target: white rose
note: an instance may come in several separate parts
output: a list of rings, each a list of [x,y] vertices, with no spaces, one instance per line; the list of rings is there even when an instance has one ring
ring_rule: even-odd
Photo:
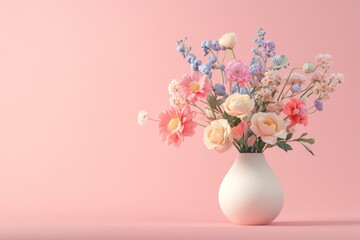
[[[145,124],[148,118],[148,113],[146,111],[142,110],[138,113],[138,124],[142,126],[143,125]]]
[[[227,150],[231,147],[232,142],[231,135],[231,128],[227,120],[223,119],[218,119],[220,120],[215,120],[211,122],[209,126],[207,126],[204,130],[204,135],[203,139],[204,143],[208,149],[213,149],[218,152],[223,152]]]
[[[286,138],[287,134],[286,129],[286,125],[285,121],[276,114],[274,113],[267,113],[259,112],[254,114],[251,120],[251,124],[250,128],[251,130],[256,136],[261,137],[261,139],[265,142],[273,145],[277,143],[277,138]]]
[[[226,33],[228,34],[224,34],[219,40],[219,44],[226,47],[228,49],[232,49],[234,48],[236,44],[237,38],[235,33]]]
[[[243,118],[250,114],[254,107],[254,100],[250,98],[250,96],[246,94],[234,93],[227,98],[223,104],[224,109],[229,115],[241,118]]]

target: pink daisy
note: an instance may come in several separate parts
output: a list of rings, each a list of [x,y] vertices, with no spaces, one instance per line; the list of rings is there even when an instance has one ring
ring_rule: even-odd
[[[185,75],[181,81],[180,81],[178,90],[180,97],[189,101],[193,103],[197,101],[198,100],[206,100],[207,96],[211,93],[212,89],[210,81],[207,75],[202,75],[201,73],[197,72],[192,72],[191,75]]]
[[[194,129],[197,125],[193,120],[197,112],[191,111],[190,105],[182,105],[175,108],[169,109],[161,113],[159,117],[160,121],[158,125],[159,129],[159,133],[162,141],[165,141],[167,145],[173,144],[177,147],[179,147],[185,136],[191,136],[195,133]]]

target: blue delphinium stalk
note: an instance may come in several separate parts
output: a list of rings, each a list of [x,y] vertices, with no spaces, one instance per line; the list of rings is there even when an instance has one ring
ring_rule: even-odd
[[[177,50],[186,60],[190,65],[192,70],[195,71],[199,71],[211,78],[213,74],[211,70],[215,68],[215,62],[218,60],[216,56],[212,54],[209,59],[209,62],[203,65],[201,60],[197,58],[195,54],[191,53],[191,46],[187,47],[184,42],[188,39],[184,37],[184,39],[177,41]],[[217,40],[212,41],[210,40],[205,40],[201,42],[202,53],[204,56],[208,55],[210,52],[213,53],[213,51],[219,51],[224,50]],[[221,65],[219,69],[224,70],[225,67],[221,68]]]
[[[219,44],[218,40],[212,40],[214,41],[209,40],[205,40],[201,42],[202,54],[204,56],[208,55],[210,51],[211,50],[215,51],[226,50]]]
[[[187,39],[187,37],[185,37],[185,38],[178,41],[177,42],[177,51],[184,57],[182,58],[186,58],[189,55],[191,51],[191,47],[187,47],[185,44],[185,42]]]
[[[264,73],[266,69],[265,66],[265,65],[262,59],[258,57],[254,57],[251,59],[250,66],[250,73],[254,76],[258,75],[260,73]]]
[[[259,28],[257,34],[258,32],[258,37],[253,40],[257,45],[257,47],[252,49],[252,51],[254,55],[250,63],[250,73],[254,76],[258,76],[259,73],[264,73],[265,71],[266,59],[266,55],[265,55],[259,50],[263,48],[264,44],[264,37],[266,33],[263,29],[264,28]]]

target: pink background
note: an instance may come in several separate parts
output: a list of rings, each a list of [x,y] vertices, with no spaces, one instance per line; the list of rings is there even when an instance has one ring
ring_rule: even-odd
[[[318,53],[331,53],[334,61],[332,71],[345,73],[346,81],[325,106],[325,111],[312,116],[307,130],[317,141],[313,149],[317,157],[313,157],[300,146],[294,146],[296,151],[286,154],[280,150],[267,151],[266,156],[281,182],[285,192],[285,204],[277,222],[302,221],[303,225],[314,223],[356,223],[360,220],[360,162],[358,148],[360,130],[358,108],[360,83],[358,75],[360,5],[358,1],[304,1],[291,3],[286,1],[163,1],[0,1],[0,14],[0,219],[2,223],[25,224],[32,222],[70,221],[115,222],[134,221],[226,223],[217,202],[218,186],[237,155],[235,148],[221,155],[206,149],[202,142],[202,130],[199,126],[196,136],[185,140],[180,149],[167,146],[159,140],[156,124],[150,123],[143,127],[137,125],[136,117],[139,110],[145,109],[154,117],[168,106],[167,84],[174,78],[179,78],[189,71],[189,67],[176,51],[175,41],[185,36],[190,37],[189,42],[199,54],[201,40],[219,38],[223,33],[236,32],[238,36],[236,55],[248,63],[251,57],[252,40],[259,26],[265,27],[268,39],[276,41],[278,53],[285,53],[293,66],[300,66],[307,61],[312,61]]]

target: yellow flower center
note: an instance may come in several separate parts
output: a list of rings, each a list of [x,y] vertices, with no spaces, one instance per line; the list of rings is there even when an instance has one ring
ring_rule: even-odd
[[[169,122],[167,126],[168,130],[173,131],[177,129],[180,122],[179,118],[172,118]]]
[[[192,93],[193,91],[193,93],[198,91],[200,87],[199,83],[197,82],[192,82],[190,85],[190,89]]]
[[[264,119],[263,123],[269,126],[270,126],[275,123],[270,119]]]
[[[279,126],[278,126],[276,122],[271,119],[264,119],[263,122],[265,124],[269,126],[270,126],[274,125],[276,131],[278,131]]]

